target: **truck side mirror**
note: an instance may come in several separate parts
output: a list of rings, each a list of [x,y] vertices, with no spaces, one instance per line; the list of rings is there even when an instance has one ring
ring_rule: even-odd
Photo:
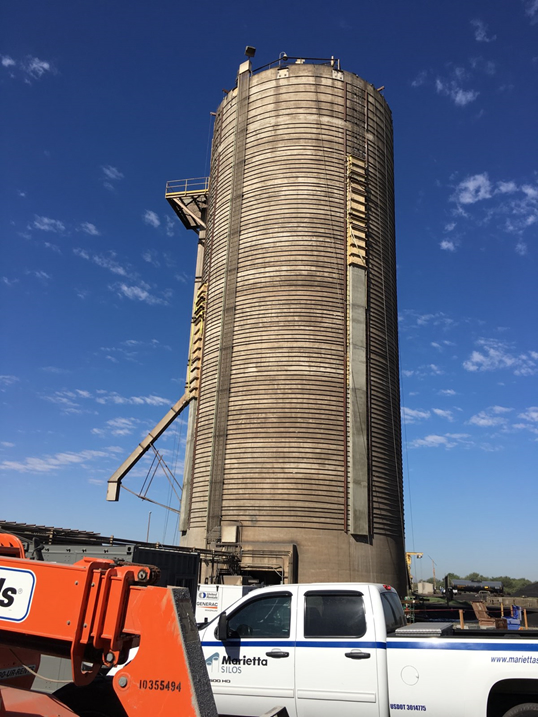
[[[218,620],[217,639],[222,642],[226,641],[228,638],[228,621],[227,616],[225,612],[220,614]]]

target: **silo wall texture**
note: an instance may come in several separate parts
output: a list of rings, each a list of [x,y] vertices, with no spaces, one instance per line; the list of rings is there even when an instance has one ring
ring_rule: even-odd
[[[200,391],[186,485],[190,500],[182,508],[183,544],[201,547],[220,542],[222,523],[237,525],[241,543],[296,543],[298,552],[298,578],[301,582],[365,580],[387,582],[404,588],[403,512],[399,400],[391,112],[382,96],[359,77],[327,65],[292,64],[251,74],[246,63],[240,69],[237,87],[226,96],[217,112],[213,142],[203,278],[207,293]],[[357,263],[350,255],[361,237],[349,230],[351,203],[360,214],[363,201],[365,258]],[[358,173],[354,190],[350,190],[350,156]]]

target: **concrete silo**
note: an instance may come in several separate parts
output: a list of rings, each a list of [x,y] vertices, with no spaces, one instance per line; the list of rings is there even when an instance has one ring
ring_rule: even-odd
[[[166,196],[182,220],[200,233],[189,381],[193,381],[180,523],[181,545],[235,551],[241,571],[265,580],[334,581],[363,580],[389,582],[404,592],[405,573],[397,323],[392,124],[390,108],[378,90],[354,74],[341,70],[338,61],[316,62],[286,57],[253,73],[250,60],[240,65],[236,87],[225,96],[216,114],[208,185],[169,185]]]

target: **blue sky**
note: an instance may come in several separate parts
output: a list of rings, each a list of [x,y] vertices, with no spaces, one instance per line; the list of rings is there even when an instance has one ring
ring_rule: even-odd
[[[342,3],[207,2],[203,3],[86,0],[37,2],[4,0],[0,50],[0,88],[4,97],[2,121],[2,266],[0,273],[2,356],[1,360],[0,519],[81,529],[145,540],[151,511],[150,540],[175,542],[176,515],[124,492],[118,504],[105,502],[106,480],[183,392],[195,257],[195,235],[184,230],[164,199],[165,181],[207,174],[210,116],[233,83],[246,44],[256,46],[255,68],[284,53],[309,57],[339,57],[343,66],[383,90],[393,112],[395,136],[397,236],[407,548],[426,554],[413,570],[417,577],[429,577],[434,559],[438,576],[448,572],[538,578],[537,547],[538,349],[537,314],[538,153],[537,140],[538,0]],[[159,443],[166,460],[180,478],[186,423],[180,419]],[[162,474],[157,474],[147,496],[160,502],[178,504]],[[139,492],[148,470],[147,463],[132,471],[124,484]]]

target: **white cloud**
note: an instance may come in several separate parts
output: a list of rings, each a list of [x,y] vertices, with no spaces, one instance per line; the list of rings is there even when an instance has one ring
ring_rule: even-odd
[[[488,29],[486,24],[482,20],[476,19],[471,21],[471,25],[475,28],[475,38],[477,42],[484,42],[488,43],[493,41],[496,39],[496,35],[488,37],[487,31]]]
[[[421,439],[416,439],[410,443],[410,448],[431,447],[436,448],[443,447],[449,449],[461,445],[468,446],[473,445],[468,434],[452,434],[448,433],[443,435],[429,435]]]
[[[507,344],[496,339],[481,339],[476,342],[480,349],[472,352],[470,357],[462,363],[466,371],[475,372],[491,371],[505,369],[511,370],[516,376],[528,376],[533,375],[538,372],[537,352],[532,351],[528,353],[524,353],[517,355],[511,354],[511,347]]]
[[[454,420],[452,412],[450,410],[446,410],[435,408],[432,409],[432,410],[434,414],[435,414],[439,417],[444,418],[451,422]]]
[[[83,412],[79,399],[84,398],[91,398],[91,396],[88,392],[75,390],[75,391],[64,390],[60,391],[57,391],[51,394],[41,396],[42,399],[59,406],[64,414],[77,414]]]
[[[443,390],[439,390],[438,393],[440,395],[448,396],[452,396],[456,395],[456,391],[452,389],[441,389]]]
[[[39,216],[35,215],[34,223],[28,227],[29,229],[33,228],[45,231],[57,233],[63,233],[65,230],[65,226],[63,222],[59,220],[52,219],[47,217]]]
[[[150,210],[146,210],[142,216],[145,223],[155,228],[159,227],[161,222],[158,216],[154,211]]]
[[[5,276],[1,276],[1,280],[3,284],[9,287],[19,283],[19,279],[10,279]]]
[[[517,184],[513,181],[506,181],[508,182],[498,181],[496,187],[495,193],[505,194],[510,193],[514,193],[518,191]]]
[[[142,257],[144,261],[151,264],[156,267],[160,267],[160,263],[158,259],[157,258],[157,253],[150,250],[148,250],[142,254]]]
[[[33,270],[31,271],[25,271],[26,275],[33,276],[43,282],[50,280],[52,277],[44,271],[40,270]]]
[[[492,186],[487,173],[484,173],[471,176],[461,181],[457,187],[453,196],[454,200],[461,204],[473,204],[479,201],[492,197]]]
[[[124,178],[124,174],[117,169],[117,168],[110,165],[105,165],[100,167],[104,175],[101,178],[105,187],[111,191],[115,191],[115,184]]]
[[[15,445],[14,443],[5,441],[1,441],[0,444],[1,447],[8,448],[15,447]]]
[[[18,382],[20,380],[17,376],[11,375],[0,375],[0,386],[7,387],[11,386]]]
[[[431,415],[429,410],[417,409],[412,409],[405,407],[401,407],[401,413],[403,421],[408,424],[412,423],[416,423],[422,420],[429,419]]]
[[[167,214],[165,218],[166,228],[165,228],[167,236],[171,237],[174,236],[175,232],[176,222],[174,222]]]
[[[146,396],[137,396],[125,397],[115,392],[97,391],[100,395],[96,399],[97,403],[104,404],[127,405],[150,405],[155,406],[172,405],[169,399],[154,395]]]
[[[68,466],[77,465],[81,467],[86,463],[97,458],[107,458],[118,452],[117,447],[110,447],[107,449],[98,451],[94,450],[87,450],[76,453],[72,452],[57,453],[53,455],[46,455],[42,457],[33,457],[27,458],[21,461],[4,461],[0,463],[0,470],[7,470],[22,473],[49,473],[64,468]]]
[[[454,241],[442,240],[440,244],[441,249],[444,250],[452,252],[456,251],[456,247]]]
[[[62,252],[59,246],[51,243],[49,242],[44,242],[43,244],[45,248],[46,248],[56,253],[61,255],[63,253]]]
[[[52,71],[51,63],[43,61],[36,57],[28,56],[21,64],[23,70],[34,79],[39,79],[46,73]]]
[[[40,368],[41,371],[48,373],[60,375],[63,374],[67,374],[71,372],[69,370],[53,366],[45,366]]]
[[[80,226],[80,230],[92,236],[98,236],[101,234],[100,233],[94,224],[87,222],[83,222]]]
[[[165,300],[154,296],[147,291],[147,289],[142,286],[129,286],[123,283],[109,288],[117,293],[118,296],[127,298],[131,300],[140,301],[149,305],[165,305],[169,303]]]
[[[520,235],[530,227],[535,226],[538,222],[538,186],[526,183],[519,185],[513,180],[502,180],[495,183],[490,180],[487,171],[467,177],[457,185],[450,199],[458,205],[454,213],[467,219],[472,219],[479,224],[487,224],[496,219],[504,218],[504,222],[498,221],[498,227],[511,234]],[[517,253],[524,255],[527,251],[527,245],[520,240],[515,248]],[[478,210],[475,215],[468,213],[468,208],[483,201],[482,211]]]
[[[538,423],[538,407],[531,407],[524,412],[519,414],[518,413],[518,417],[528,421]]]
[[[528,0],[525,7],[525,12],[528,17],[530,17],[532,25],[538,21],[538,0]]]
[[[78,248],[74,248],[73,253],[77,256],[93,263],[115,274],[122,276],[128,276],[128,271],[122,266],[115,261],[115,253],[110,251],[108,255],[97,254],[91,255],[85,250]]]
[[[115,418],[106,422],[107,427],[102,429],[96,428],[92,429],[92,434],[102,436],[112,435],[117,436],[123,436],[132,434],[140,420],[133,418]]]
[[[56,74],[56,70],[50,62],[28,55],[22,60],[15,60],[9,56],[2,56],[1,63],[6,69],[11,68],[12,77],[16,76],[12,70],[19,70],[22,74],[22,76],[27,84],[31,84],[31,80],[39,80],[47,73]]]
[[[490,410],[480,411],[479,413],[474,415],[469,419],[468,424],[475,425],[481,427],[486,427],[501,426],[507,424],[507,419],[501,416],[497,415],[491,415],[495,412]]]
[[[443,80],[437,77],[435,85],[437,93],[450,97],[456,105],[462,107],[476,100],[479,95],[479,92],[474,90],[465,90],[458,84],[458,80],[453,79],[449,80]]]
[[[417,76],[415,78],[410,84],[414,87],[419,87],[425,84],[427,79],[427,74],[428,74],[426,70],[422,70],[424,71],[419,72]]]

